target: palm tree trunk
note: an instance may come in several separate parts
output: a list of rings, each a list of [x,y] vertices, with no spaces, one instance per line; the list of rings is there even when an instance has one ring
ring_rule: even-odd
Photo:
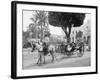
[[[41,26],[41,42],[42,40],[43,33],[42,28],[42,24]]]

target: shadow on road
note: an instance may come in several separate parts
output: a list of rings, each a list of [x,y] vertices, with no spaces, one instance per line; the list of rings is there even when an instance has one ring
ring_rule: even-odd
[[[46,64],[41,64],[33,63],[28,66],[27,66],[22,69],[29,69],[33,66],[35,68],[41,68],[49,64],[50,65],[51,64],[57,63],[55,62],[60,62],[65,59],[65,60],[75,58],[79,58],[76,56],[71,56],[63,55],[63,57],[61,57],[55,60],[54,63],[51,62],[51,59],[49,62],[48,60],[44,63]]]

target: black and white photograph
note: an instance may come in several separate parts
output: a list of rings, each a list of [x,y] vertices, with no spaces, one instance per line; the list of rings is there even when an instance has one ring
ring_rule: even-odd
[[[97,73],[97,50],[97,39],[97,32],[97,7],[95,6],[91,6],[71,5],[67,5],[39,3],[34,3],[28,2],[30,3],[25,3],[15,2],[16,4],[13,3],[13,7],[15,7],[16,8],[12,8],[14,12],[12,13],[17,17],[13,17],[12,21],[14,26],[16,27],[15,32],[13,31],[16,37],[12,36],[16,39],[15,44],[16,48],[12,48],[14,49],[12,55],[14,61],[13,62],[12,60],[14,69],[13,67],[14,76],[17,77],[32,77],[50,76],[58,75],[58,76],[62,75],[85,74]]]
[[[23,33],[22,38],[23,43],[22,48],[23,46],[22,55],[22,67],[24,70],[29,69],[37,69],[44,68],[42,69],[49,68],[53,68],[72,67],[78,67],[91,66],[91,14],[87,13],[82,13],[64,12],[41,11],[39,10],[23,10]]]

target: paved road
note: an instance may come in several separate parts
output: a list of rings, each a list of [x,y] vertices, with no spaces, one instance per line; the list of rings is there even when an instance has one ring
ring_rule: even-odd
[[[34,52],[31,54],[26,51],[24,51],[23,54],[23,58],[22,59],[23,63],[22,66],[23,64],[23,69],[32,69],[47,68],[51,68],[66,67],[79,67],[90,66],[91,65],[90,62],[91,64],[90,60],[91,62],[90,58],[91,54],[90,52],[85,52],[83,56],[82,57],[78,57],[75,55],[74,55],[70,57],[56,53],[57,58],[56,56],[57,60],[56,59],[54,63],[51,63],[51,56],[48,55],[44,58],[46,58],[46,64],[41,64],[43,65],[36,64],[38,57],[37,53],[35,52]]]

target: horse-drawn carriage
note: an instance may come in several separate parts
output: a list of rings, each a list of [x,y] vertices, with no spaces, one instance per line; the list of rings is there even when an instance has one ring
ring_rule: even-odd
[[[75,42],[77,43],[72,42],[72,43],[65,44],[61,44],[60,48],[61,46],[60,50],[61,48],[61,53],[63,53],[68,56],[69,56],[73,55],[78,54],[76,55],[80,57],[83,56],[84,52],[84,42],[80,41]]]
[[[63,50],[63,53],[68,56],[71,56],[76,54],[78,57],[82,57],[84,53],[84,43],[82,42],[74,43],[73,41],[72,43],[66,44],[64,45],[63,43],[63,47],[60,49]],[[50,45],[43,44],[42,46],[42,50],[40,52],[40,57],[38,61],[39,63],[39,60],[41,64],[42,59],[41,61],[41,56],[43,56],[44,58],[44,62],[45,64],[45,56],[49,53],[50,53],[52,58],[52,62],[54,62],[54,60],[56,57],[55,56],[56,50],[56,46],[49,44]],[[61,52],[60,54],[62,54]]]
[[[38,51],[38,55],[39,55],[37,63],[41,63],[39,64],[44,63],[45,63],[45,57],[49,52],[52,58],[52,60],[50,61],[54,62],[54,60],[56,57],[55,58],[55,53],[57,53],[56,51],[59,49],[61,51],[59,52],[58,53],[67,55],[68,56],[75,55],[75,54],[79,57],[83,56],[84,52],[84,42],[80,41],[77,41],[75,44],[74,42],[70,43],[66,44],[68,43],[65,44],[65,43],[58,46],[50,44],[48,44],[48,45],[43,42],[39,41],[34,44],[35,45],[35,49],[39,50]],[[33,52],[33,48],[32,46],[32,50]]]

